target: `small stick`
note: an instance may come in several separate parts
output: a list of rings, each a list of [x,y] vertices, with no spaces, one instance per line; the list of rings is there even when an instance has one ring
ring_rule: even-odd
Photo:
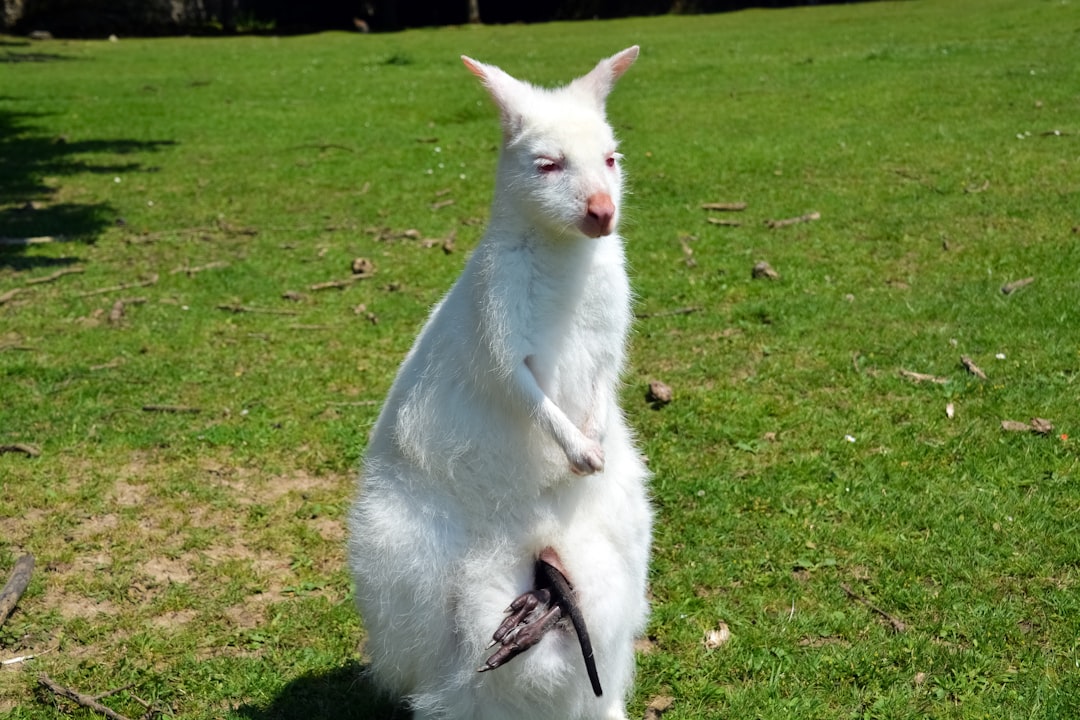
[[[21,443],[7,444],[0,445],[0,454],[9,453],[21,453],[31,457],[37,457],[41,455],[41,450],[37,447],[33,445]]]
[[[647,313],[636,313],[635,318],[642,319],[680,315],[686,315],[701,311],[703,308],[699,306],[689,306],[670,310]]]
[[[900,633],[906,631],[907,627],[902,621],[874,605],[864,598],[854,593],[848,584],[842,583],[841,588],[849,598],[865,606],[885,619],[890,625],[895,632]]]
[[[1,661],[0,662],[0,666],[4,666],[17,664],[25,662],[30,660],[35,659],[36,655],[25,655],[23,656],[18,656]]]
[[[14,288],[0,294],[0,305],[3,305],[10,301],[18,294],[22,292],[23,288]]]
[[[740,221],[711,217],[707,217],[706,221],[711,224],[720,226],[731,227],[741,227],[742,223]]]
[[[141,281],[137,281],[98,289],[77,294],[78,297],[86,297],[134,288],[150,286],[156,284],[160,277],[155,273],[146,279]]]
[[[820,218],[820,213],[816,211],[796,217],[776,220],[766,220],[765,223],[770,229],[775,229],[795,224],[819,220]]]
[[[718,202],[716,203],[705,203],[701,205],[701,209],[714,211],[729,212],[736,212],[745,210],[747,207],[747,203],[743,202]]]
[[[85,695],[73,689],[60,685],[45,674],[41,674],[38,679],[39,683],[54,694],[71,700],[84,707],[104,715],[111,720],[129,720],[127,717],[103,705],[93,697]]]
[[[11,575],[0,592],[0,626],[8,619],[16,605],[28,586],[34,565],[33,555],[27,554],[22,556],[16,561]]]
[[[340,407],[361,407],[378,405],[380,401],[376,400],[364,400],[362,401],[356,401],[342,402],[344,401],[326,402],[327,406]]]
[[[1035,281],[1035,277],[1029,277],[1010,282],[1001,287],[1002,294],[1008,295],[1026,286],[1031,284]]]
[[[922,382],[927,381],[939,384],[944,384],[948,382],[948,378],[912,371],[904,369],[899,370],[900,375],[916,382]]]
[[[361,274],[355,274],[349,278],[344,280],[335,280],[318,283],[309,286],[309,290],[314,291],[318,291],[335,288],[339,289],[347,287],[358,281],[372,277],[374,273],[365,273]]]
[[[156,412],[180,414],[186,413],[195,414],[202,412],[200,408],[188,406],[151,404],[142,406],[142,410],[146,412]]]
[[[169,274],[178,274],[183,273],[190,277],[200,272],[207,270],[228,267],[229,263],[224,261],[215,261],[199,266],[184,266],[173,269]]]
[[[47,276],[27,280],[25,284],[29,286],[37,284],[48,283],[66,275],[83,273],[85,269],[81,267],[72,267],[58,270]]]
[[[961,356],[961,362],[968,371],[970,373],[983,380],[987,379],[986,374],[973,362],[969,356],[963,355],[965,356]]]
[[[280,310],[239,305],[227,304],[217,305],[217,309],[237,313],[252,313],[267,314],[287,316],[296,316],[300,314],[294,311]]]

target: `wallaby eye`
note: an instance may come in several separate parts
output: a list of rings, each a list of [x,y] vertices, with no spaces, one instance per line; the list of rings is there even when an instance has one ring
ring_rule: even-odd
[[[620,153],[612,153],[606,157],[605,163],[608,168],[613,168],[616,166],[617,162],[622,156]]]
[[[548,157],[539,157],[536,161],[536,165],[537,169],[540,174],[548,174],[557,172],[563,169],[563,165],[562,161]]]

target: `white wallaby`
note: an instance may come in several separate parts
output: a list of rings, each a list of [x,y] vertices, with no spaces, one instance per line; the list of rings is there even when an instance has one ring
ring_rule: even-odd
[[[614,134],[605,117],[606,95],[639,54],[636,45],[600,62],[590,73],[554,91],[531,86],[494,67],[463,56],[464,65],[483,82],[501,112],[503,135],[490,226],[455,285],[436,306],[399,371],[371,437],[350,518],[349,556],[375,681],[410,705],[417,720],[622,720],[634,669],[634,640],[647,619],[646,580],[652,517],[645,486],[648,474],[616,402],[632,309],[622,243],[616,232],[623,182]]]

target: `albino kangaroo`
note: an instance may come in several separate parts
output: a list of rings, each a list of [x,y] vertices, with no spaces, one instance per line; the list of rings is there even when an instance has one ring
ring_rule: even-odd
[[[636,45],[600,62],[590,73],[557,90],[540,89],[516,80],[498,68],[463,57],[466,67],[483,82],[501,112],[503,135],[490,226],[455,285],[433,311],[399,371],[371,437],[350,519],[349,556],[376,682],[409,703],[417,720],[546,720],[625,719],[624,705],[634,672],[634,636],[643,629],[648,610],[645,592],[652,517],[645,490],[647,474],[616,402],[631,311],[622,240],[615,234],[622,188],[616,141],[604,115],[606,95],[639,54]]]

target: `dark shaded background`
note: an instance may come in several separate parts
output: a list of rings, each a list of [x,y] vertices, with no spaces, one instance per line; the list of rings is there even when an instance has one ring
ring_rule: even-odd
[[[1,0],[3,9],[0,29],[20,35],[45,31],[56,37],[94,37],[196,33],[260,32],[293,33],[325,30],[390,31],[411,27],[463,24],[470,21],[470,9],[485,23],[508,23],[656,15],[672,13],[715,13],[753,7],[780,7],[827,4],[824,0],[533,0],[525,3],[520,0]]]

